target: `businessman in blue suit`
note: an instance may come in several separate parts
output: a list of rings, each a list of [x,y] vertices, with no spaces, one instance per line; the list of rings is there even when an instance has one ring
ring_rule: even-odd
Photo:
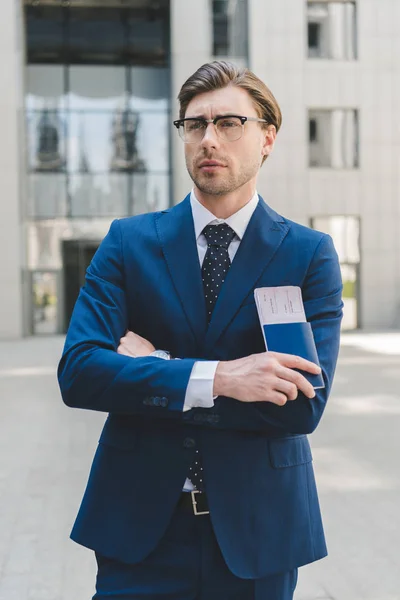
[[[221,61],[202,65],[183,85],[179,95],[180,118],[174,122],[183,141],[187,167],[195,187],[181,203],[167,210],[114,221],[91,263],[73,313],[58,373],[63,400],[68,406],[107,412],[108,416],[100,438],[84,496],[71,536],[73,540],[95,551],[98,565],[95,600],[292,600],[299,567],[327,555],[307,435],[318,426],[328,398],[337,359],[342,308],[340,270],[331,237],[285,219],[268,206],[255,192],[259,169],[272,150],[281,122],[281,111],[269,88],[251,72]],[[326,388],[314,390],[303,373],[319,373],[319,367],[299,357],[266,351],[253,296],[254,288],[286,285],[301,286],[307,320],[311,323]]]

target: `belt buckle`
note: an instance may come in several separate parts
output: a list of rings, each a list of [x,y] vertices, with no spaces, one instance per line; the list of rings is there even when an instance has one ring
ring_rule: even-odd
[[[201,515],[205,515],[210,514],[209,511],[198,511],[197,508],[197,503],[195,498],[195,494],[199,494],[203,493],[198,490],[194,490],[190,492],[191,494],[193,509],[194,515],[198,516]]]

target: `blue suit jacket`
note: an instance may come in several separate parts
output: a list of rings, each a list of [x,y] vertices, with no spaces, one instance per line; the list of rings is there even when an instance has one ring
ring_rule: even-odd
[[[342,308],[340,272],[337,257],[330,237],[282,218],[260,199],[227,276],[208,327],[189,195],[183,202],[168,210],[114,221],[87,270],[86,281],[75,306],[59,368],[59,382],[64,402],[69,406],[108,412],[109,416],[102,432],[84,497],[72,533],[72,539],[109,557],[132,563],[140,561],[153,550],[166,529],[177,502],[196,448],[201,449],[212,523],[223,555],[230,569],[241,578],[257,578],[303,565],[327,555],[307,435],[316,428],[325,407],[337,359]],[[264,351],[264,344],[253,296],[255,286],[301,285],[307,318],[311,322],[326,385],[311,401],[302,395],[281,408],[268,402],[243,403],[227,397],[218,397],[212,409],[195,409],[182,413],[185,393],[194,362],[199,359],[229,360]],[[154,357],[132,358],[117,354],[119,339],[129,328],[182,360],[164,361]]]

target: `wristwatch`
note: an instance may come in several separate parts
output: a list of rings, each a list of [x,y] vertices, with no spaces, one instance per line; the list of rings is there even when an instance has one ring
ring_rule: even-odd
[[[169,352],[164,350],[155,350],[149,355],[151,356],[159,358],[166,360],[170,360],[171,358],[171,356]]]

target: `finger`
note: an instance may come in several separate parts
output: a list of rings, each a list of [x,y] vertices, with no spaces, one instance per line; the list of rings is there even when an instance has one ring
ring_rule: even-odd
[[[287,396],[279,391],[275,391],[269,396],[268,401],[279,406],[284,406],[287,402]]]
[[[321,372],[321,368],[316,364],[302,357],[295,355],[281,353],[275,352],[268,352],[272,356],[282,365],[292,369],[298,369],[309,372],[314,374],[318,374]]]
[[[129,338],[136,338],[140,337],[139,335],[129,330],[126,333],[126,337]]]
[[[135,357],[135,355],[131,353],[127,347],[123,345],[119,345],[117,349],[117,353],[123,355],[134,357]]]
[[[288,381],[284,379],[278,378],[275,388],[278,391],[284,394],[287,398],[287,400],[294,401],[298,396],[298,389],[295,383]]]
[[[287,381],[293,384],[302,392],[309,398],[315,397],[315,391],[313,387],[309,381],[300,373],[289,368],[284,367],[280,366],[276,371],[276,374],[279,378]]]

